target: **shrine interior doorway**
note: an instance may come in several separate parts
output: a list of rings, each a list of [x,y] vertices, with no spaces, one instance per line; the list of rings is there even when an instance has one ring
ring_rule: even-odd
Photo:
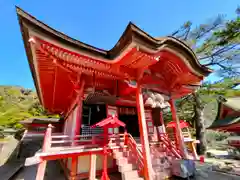
[[[138,117],[136,113],[135,115],[130,114],[132,115],[126,114],[120,114],[119,116],[119,120],[120,120],[126,124],[126,128],[127,132],[131,134],[134,138],[139,138],[140,136],[138,121]],[[122,133],[124,132],[124,128],[120,128],[119,130],[121,134]]]

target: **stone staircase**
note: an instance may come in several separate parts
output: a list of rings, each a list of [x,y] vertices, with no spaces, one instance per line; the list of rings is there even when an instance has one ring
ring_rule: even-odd
[[[144,178],[140,176],[139,172],[139,168],[143,168],[144,167],[138,165],[142,163],[138,161],[139,157],[139,155],[135,149],[139,149],[138,150],[141,155],[142,151],[142,148],[140,142],[138,141],[129,134],[129,137],[128,142],[125,146],[122,140],[123,139],[117,139],[113,140],[112,145],[122,147],[121,149],[117,149],[113,150],[113,156],[116,160],[117,166],[118,164],[118,169],[122,176],[122,180],[143,180]],[[152,162],[153,174],[153,180],[163,180],[171,177],[171,164],[172,160],[181,158],[178,152],[178,151],[167,138],[163,137],[164,141],[158,142],[150,142],[150,150]]]
[[[150,146],[151,155],[153,171],[153,179],[156,180],[163,180],[168,178],[171,177],[171,161],[175,158],[171,156],[161,147]],[[131,152],[126,148],[124,149],[117,149],[113,151],[113,156],[116,160],[116,162],[118,166],[118,170],[122,175],[122,179],[125,180],[144,180],[144,178],[139,175],[138,170],[134,161],[131,157]]]
[[[144,178],[139,176],[138,170],[133,161],[131,157],[131,155],[127,148],[123,148],[125,149],[117,149],[113,151],[113,156],[116,160],[116,164],[117,162],[119,172],[122,174],[122,179],[125,180],[144,180]]]
[[[152,162],[153,172],[154,170],[153,180],[161,180],[168,179],[170,176],[171,178],[171,163],[172,159],[174,159],[164,148],[158,145],[153,145],[155,146],[150,146],[150,149]]]

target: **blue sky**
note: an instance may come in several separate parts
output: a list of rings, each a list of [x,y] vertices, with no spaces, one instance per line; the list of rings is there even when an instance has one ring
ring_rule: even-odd
[[[240,4],[239,0],[185,0],[181,1],[177,0],[84,0],[67,1],[65,0],[43,0],[39,1],[27,0],[0,0],[0,38],[1,42],[0,55],[0,85],[17,85],[29,88],[34,88],[34,87],[25,52],[15,10],[15,4],[45,23],[62,32],[70,36],[103,49],[110,49],[116,43],[129,21],[133,22],[138,26],[153,36],[161,36],[168,35],[182,25],[185,21],[190,20],[196,25],[202,23],[218,14],[226,14],[228,19],[234,17],[236,7]],[[209,80],[216,80],[216,77],[211,76]]]

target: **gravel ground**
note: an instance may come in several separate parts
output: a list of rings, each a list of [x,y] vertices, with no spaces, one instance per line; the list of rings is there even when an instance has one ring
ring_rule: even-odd
[[[207,159],[207,162],[202,164],[200,163],[196,163],[196,167],[197,171],[196,176],[196,180],[240,180],[240,176],[229,174],[231,173],[225,173],[214,171],[213,172],[213,168],[212,168],[214,164],[213,162],[217,161],[215,158],[215,161]]]

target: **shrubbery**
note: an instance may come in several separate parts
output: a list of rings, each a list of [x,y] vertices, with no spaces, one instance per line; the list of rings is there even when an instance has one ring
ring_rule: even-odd
[[[231,134],[226,132],[222,132],[210,130],[206,130],[205,134],[206,138],[207,144],[208,147],[212,147],[216,149],[219,148],[217,147],[225,144],[227,143],[223,141],[228,138]]]

